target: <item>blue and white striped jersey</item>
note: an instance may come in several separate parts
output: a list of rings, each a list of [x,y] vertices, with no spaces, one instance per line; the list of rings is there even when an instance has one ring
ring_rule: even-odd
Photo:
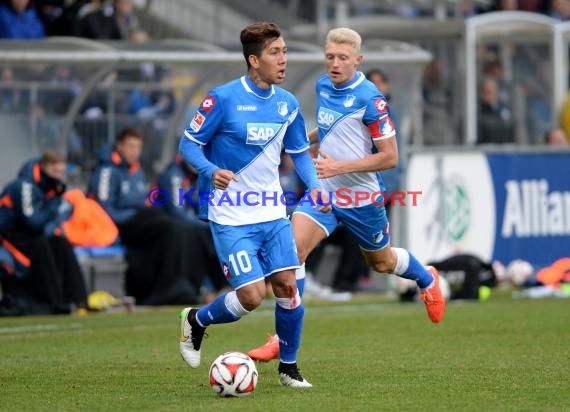
[[[242,225],[275,220],[286,216],[285,204],[281,200],[282,190],[279,180],[278,168],[282,147],[289,153],[297,153],[307,150],[309,146],[305,123],[296,98],[290,93],[283,89],[274,85],[269,89],[260,89],[246,75],[226,84],[211,90],[204,99],[185,132],[184,136],[202,146],[206,158],[220,168],[233,171],[238,177],[238,182],[231,182],[226,191],[215,189],[211,182],[201,179],[200,193],[213,193],[208,208],[208,219],[220,224],[231,225]]]
[[[316,86],[317,102],[317,120],[320,143],[320,148],[334,159],[341,161],[359,159],[377,152],[373,141],[395,137],[396,133],[390,115],[387,100],[377,89],[374,84],[367,80],[362,72],[357,72],[354,79],[337,88],[325,74],[317,82]],[[342,188],[349,189],[355,192],[364,192],[373,193],[385,189],[380,174],[376,172],[367,173],[352,173],[339,175],[320,181],[324,191],[334,192]],[[369,200],[360,203],[360,207],[373,202]],[[354,203],[350,203],[347,207],[354,207]]]

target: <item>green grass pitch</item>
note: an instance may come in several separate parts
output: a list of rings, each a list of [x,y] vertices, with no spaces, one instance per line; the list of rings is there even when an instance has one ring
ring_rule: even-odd
[[[450,303],[442,324],[431,325],[422,305],[397,303],[374,297],[359,298],[347,303],[307,303],[303,342],[299,357],[300,369],[315,388],[303,390],[279,387],[275,363],[258,364],[260,379],[255,391],[249,398],[218,398],[208,385],[208,369],[215,356],[227,351],[246,351],[261,343],[273,329],[273,309],[268,304],[235,324],[212,326],[202,348],[202,365],[194,370],[186,366],[178,352],[179,323],[177,306],[131,313],[91,314],[85,317],[0,318],[0,411],[369,411],[545,411],[570,410],[570,299],[519,300],[494,295],[488,302]]]

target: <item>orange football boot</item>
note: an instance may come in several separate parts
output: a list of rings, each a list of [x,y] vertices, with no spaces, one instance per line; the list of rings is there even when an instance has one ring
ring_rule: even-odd
[[[420,296],[425,304],[428,315],[430,319],[433,323],[439,323],[442,319],[445,312],[446,302],[439,286],[439,272],[432,266],[427,266],[426,268],[432,275],[434,279],[432,286],[426,289],[420,289]]]
[[[265,344],[257,348],[250,350],[247,354],[250,358],[256,361],[263,362],[268,362],[271,360],[279,358],[279,339],[277,335],[271,335],[267,340]]]

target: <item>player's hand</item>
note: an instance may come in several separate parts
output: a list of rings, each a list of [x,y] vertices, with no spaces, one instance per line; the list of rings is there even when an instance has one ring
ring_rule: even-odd
[[[218,169],[213,173],[212,178],[212,182],[216,189],[226,190],[229,185],[230,181],[238,181],[237,175],[235,175],[232,171],[224,169]]]
[[[318,178],[321,179],[330,178],[342,173],[339,166],[339,162],[332,158],[327,153],[322,150],[319,150],[319,154],[321,157],[317,159],[313,159],[315,166]]]
[[[326,213],[330,212],[332,209],[329,193],[319,188],[315,188],[311,190],[310,194],[312,201],[313,207],[317,208],[318,207],[321,212]]]

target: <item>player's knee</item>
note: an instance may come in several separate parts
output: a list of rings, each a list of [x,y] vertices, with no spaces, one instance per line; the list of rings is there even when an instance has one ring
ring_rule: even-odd
[[[262,302],[265,297],[265,293],[263,293],[257,289],[251,289],[242,291],[238,291],[239,302],[243,307],[246,311],[251,311],[258,307]]]
[[[391,262],[383,261],[377,261],[372,264],[371,267],[374,271],[381,273],[389,273],[393,272],[394,266]]]
[[[280,280],[273,283],[273,290],[276,297],[283,298],[288,298],[294,296],[297,292],[296,279],[291,280]]]

